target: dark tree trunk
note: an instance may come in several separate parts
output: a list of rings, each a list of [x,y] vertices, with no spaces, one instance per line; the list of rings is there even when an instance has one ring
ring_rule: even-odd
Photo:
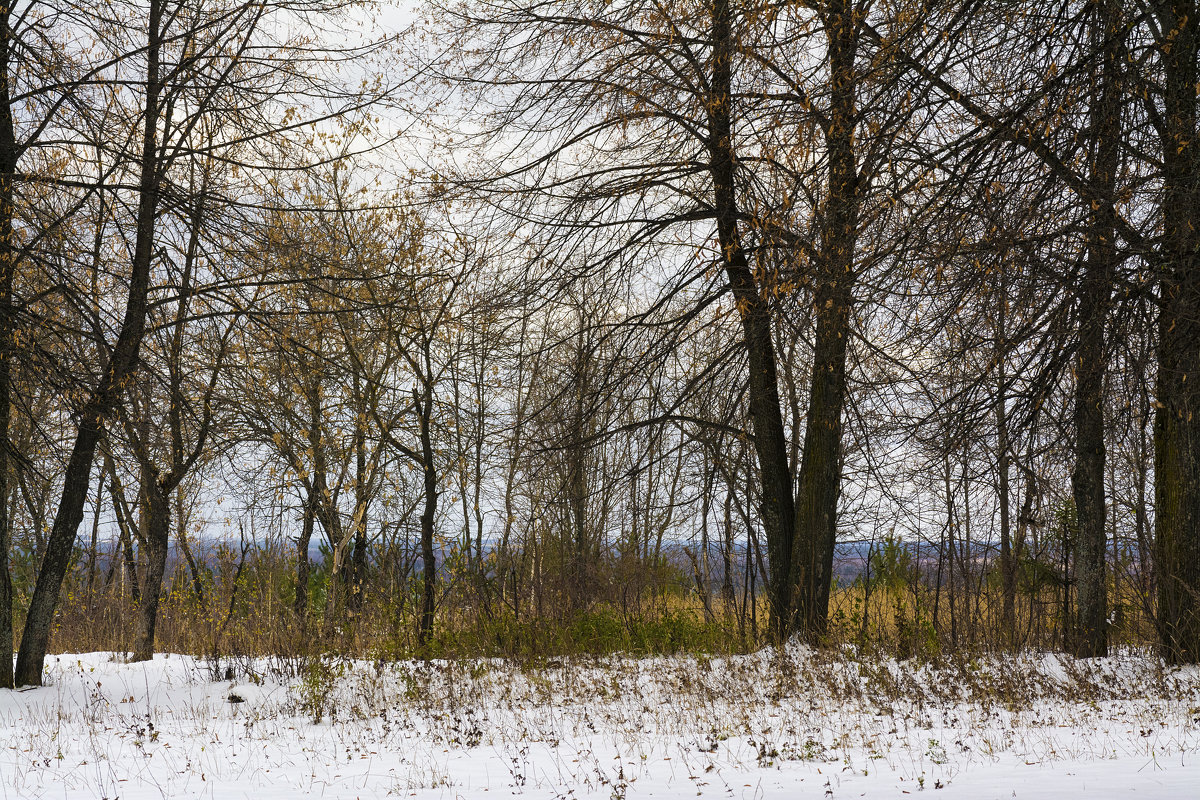
[[[145,537],[147,556],[137,614],[137,623],[131,660],[135,662],[151,660],[153,656],[156,626],[162,586],[168,554],[171,517],[170,510],[170,488],[163,489],[155,472],[144,473],[142,483],[143,505],[147,518]]]
[[[727,492],[724,504],[724,521],[722,543],[722,583],[721,594],[727,617],[732,614],[736,615],[737,609],[733,578],[734,556],[734,540],[732,514],[732,492]]]
[[[1009,285],[1005,272],[1001,271],[1000,289],[996,305],[995,353],[997,374],[994,412],[997,438],[997,498],[1000,520],[1000,541],[999,568],[1001,579],[1001,631],[1005,644],[1011,647],[1015,643],[1016,591],[1016,565],[1013,553],[1011,509],[1011,443],[1008,412],[1008,378],[1007,369],[1008,347],[1008,321]]]
[[[341,615],[346,597],[346,547],[349,534],[342,524],[342,519],[336,506],[330,499],[333,495],[328,488],[327,477],[322,466],[317,466],[314,479],[316,502],[315,515],[328,537],[331,552],[323,614],[323,633],[330,637],[342,623]]]
[[[1120,17],[1116,0],[1095,0],[1091,35],[1098,58],[1097,91],[1091,110],[1091,178],[1098,194],[1107,200],[1093,204],[1078,311],[1079,315],[1074,413],[1075,441],[1075,466],[1072,475],[1072,489],[1077,515],[1076,557],[1077,599],[1072,651],[1081,658],[1107,654],[1106,524],[1104,391],[1106,325],[1118,254],[1115,246],[1116,212],[1113,206],[1121,125],[1121,99],[1118,86]]]
[[[367,553],[367,520],[366,507],[368,502],[366,481],[367,477],[365,423],[361,422],[356,425],[355,440],[355,515],[354,536],[350,574],[350,594],[348,600],[349,609],[357,614],[362,608],[366,577]]]
[[[1076,441],[1072,488],[1077,518],[1077,528],[1075,534],[1076,616],[1071,644],[1072,652],[1080,658],[1107,654],[1106,530],[1106,497],[1104,481],[1105,457],[1103,407],[1104,356],[1103,335],[1105,311],[1099,307],[1107,303],[1109,288],[1108,277],[1088,274],[1081,305],[1080,341],[1078,347],[1074,424]]]
[[[306,387],[306,399],[309,404],[310,417],[307,432],[307,439],[312,459],[309,492],[312,512],[326,533],[330,546],[331,554],[323,615],[323,629],[326,636],[332,635],[339,622],[344,595],[346,572],[345,559],[348,533],[344,529],[337,506],[339,491],[337,487],[330,488],[322,426],[323,408],[321,374],[314,371],[311,381]]]
[[[96,446],[102,432],[102,422],[98,412],[89,407],[90,414],[81,421],[71,456],[67,466],[60,503],[46,547],[28,612],[17,659],[15,680],[18,685],[41,685],[43,664],[63,579],[70,560],[76,531],[83,518],[83,509],[90,484],[89,475]]]
[[[12,295],[17,255],[14,238],[14,184],[17,154],[14,131],[9,80],[9,65],[11,42],[10,16],[12,3],[6,0],[0,8],[0,688],[13,688],[13,647],[12,588],[9,566],[11,535],[8,499],[11,488],[10,481],[11,367],[15,321]]]
[[[155,465],[150,447],[151,431],[150,410],[154,404],[148,392],[142,404],[140,425],[124,414],[123,419],[141,469],[142,540],[147,552],[132,658],[136,662],[153,658],[158,613],[169,548],[172,497],[179,502],[180,543],[190,565],[198,597],[202,597],[199,576],[184,537],[181,483],[203,450],[212,422],[211,399],[224,351],[221,347],[211,380],[202,400],[203,411],[194,448],[189,452],[185,449],[184,408],[190,403],[183,390],[185,324],[193,287],[192,277],[199,248],[203,206],[203,191],[192,212],[189,240],[182,275],[167,366],[169,375],[166,416],[169,433],[169,472]]]
[[[97,485],[97,493],[93,510],[93,517],[87,554],[86,573],[86,593],[88,605],[91,605],[94,594],[98,552],[98,534],[101,516],[103,491],[103,477],[101,473]]]
[[[61,589],[85,503],[95,451],[103,431],[104,420],[117,408],[121,392],[137,370],[139,348],[145,331],[159,181],[161,177],[156,157],[161,85],[159,77],[160,30],[163,13],[162,0],[151,0],[149,10],[146,91],[135,244],[127,301],[120,332],[98,384],[80,411],[76,437],[64,475],[62,493],[28,610],[14,677],[18,685],[41,685],[43,665]]]
[[[422,649],[428,644],[433,628],[436,598],[437,569],[434,546],[434,528],[438,497],[437,488],[437,477],[431,431],[432,391],[427,388],[423,398],[414,388],[413,396],[419,419],[422,466],[424,482],[424,506],[421,518],[421,541],[423,568],[423,595],[418,635],[418,644]]]
[[[1162,7],[1160,25],[1169,40],[1160,43],[1165,89],[1163,101],[1163,242],[1157,257],[1160,310],[1155,425],[1155,533],[1158,599],[1158,624],[1166,659],[1172,663],[1200,662],[1200,218],[1200,142],[1197,138],[1197,80],[1198,10],[1194,0],[1176,0]]]
[[[587,395],[589,381],[588,354],[585,340],[586,320],[581,311],[573,367],[573,406],[569,423],[571,427],[566,454],[565,492],[567,500],[571,547],[572,572],[566,588],[572,610],[576,611],[583,607],[591,592],[592,567],[587,519],[588,447],[585,441],[587,434]],[[636,530],[638,498],[634,497],[634,525]],[[637,545],[635,537],[635,553]]]
[[[853,6],[844,0],[834,0],[826,19],[830,79],[829,123],[825,136],[828,165],[827,193],[821,236],[821,262],[817,266],[819,284],[814,287],[815,341],[809,399],[797,497],[795,543],[791,554],[793,578],[798,593],[794,626],[807,640],[822,637],[826,630],[842,466],[842,419],[846,390],[846,359],[855,274],[859,196],[859,181],[854,152],[856,75],[854,61],[859,33]]]
[[[302,629],[306,626],[308,617],[309,595],[309,581],[311,565],[309,557],[309,549],[315,521],[315,505],[316,501],[310,489],[304,503],[302,530],[296,541],[296,590],[294,602],[294,610],[301,624]]]
[[[1002,588],[1002,608],[1001,627],[1006,646],[1012,646],[1015,640],[1016,567],[1012,549],[1010,467],[1011,462],[1007,410],[1004,331],[1005,305],[1009,299],[1002,291],[999,314],[1000,326],[998,362],[998,394],[995,410],[997,431],[998,475],[998,501],[1000,513],[1000,568]]]
[[[732,139],[732,59],[735,50],[732,29],[733,10],[729,0],[717,0],[713,8],[713,63],[712,96],[709,106],[709,153],[718,239],[723,257],[723,266],[739,314],[748,360],[749,406],[762,489],[761,508],[770,571],[768,593],[771,614],[770,625],[771,635],[779,641],[788,636],[794,595],[790,564],[795,516],[791,471],[779,396],[775,348],[773,344],[769,300],[759,289],[749,263],[738,226],[739,214],[735,185],[736,160]]]
[[[1149,502],[1149,460],[1152,454],[1152,437],[1147,434],[1151,421],[1150,392],[1144,388],[1141,392],[1140,408],[1138,419],[1138,445],[1136,465],[1136,486],[1137,494],[1135,514],[1135,531],[1138,567],[1138,584],[1141,590],[1141,600],[1148,617],[1153,619],[1153,607],[1155,591],[1154,568],[1152,561],[1153,546],[1150,539]]]

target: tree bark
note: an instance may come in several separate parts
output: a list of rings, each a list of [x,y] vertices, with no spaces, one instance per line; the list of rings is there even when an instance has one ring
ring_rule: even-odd
[[[104,421],[118,406],[121,391],[136,372],[140,346],[145,330],[160,172],[156,157],[161,85],[159,74],[160,31],[163,14],[163,0],[150,0],[149,11],[145,111],[143,122],[135,245],[127,301],[119,334],[99,382],[80,411],[76,437],[64,475],[62,493],[27,614],[16,665],[15,681],[19,685],[42,685],[42,671],[60,593],[86,499],[95,451],[103,431]]]
[[[585,338],[587,322],[581,310],[576,338],[572,379],[572,406],[568,423],[566,450],[566,472],[564,489],[566,494],[571,546],[572,573],[567,580],[567,594],[573,611],[581,610],[590,595],[593,573],[587,514],[588,506],[588,446],[586,442],[588,423],[587,393],[589,389],[589,358]],[[636,496],[633,500],[636,518],[638,500]]]
[[[170,508],[171,488],[165,488],[161,483],[156,472],[144,470],[142,482],[143,506],[147,515],[147,523],[145,527],[147,556],[137,613],[137,623],[131,660],[135,662],[151,660],[153,656],[158,611],[169,548],[169,535],[171,519]]]
[[[1171,663],[1195,663],[1200,661],[1200,226],[1200,143],[1197,139],[1197,80],[1198,10],[1194,0],[1174,0],[1160,10],[1160,25],[1166,39],[1159,43],[1164,74],[1163,119],[1163,239],[1157,258],[1160,311],[1154,438],[1155,452],[1155,540],[1158,598],[1158,625],[1166,659]]]
[[[828,163],[827,193],[822,230],[818,285],[814,288],[815,340],[810,390],[796,504],[796,529],[791,557],[796,589],[795,626],[804,638],[815,641],[826,633],[841,476],[843,413],[846,391],[846,359],[854,285],[859,206],[859,181],[854,152],[856,78],[854,62],[858,38],[854,7],[845,0],[835,0],[830,4],[826,20],[830,82],[829,124],[825,134]]]
[[[356,423],[355,438],[355,468],[354,491],[356,516],[350,574],[350,592],[348,600],[348,608],[356,614],[361,610],[364,600],[363,593],[365,589],[367,558],[367,520],[366,507],[368,502],[365,412],[363,412]]]
[[[995,407],[997,434],[998,502],[1000,514],[1000,552],[999,565],[1002,587],[1002,606],[1001,627],[1006,646],[1012,646],[1015,641],[1016,568],[1012,550],[1010,466],[1011,460],[1007,410],[1005,326],[1005,310],[1008,299],[1002,288],[998,311],[997,386],[997,397]]]
[[[414,388],[413,397],[419,420],[424,492],[424,506],[421,518],[421,541],[423,568],[423,594],[418,635],[418,646],[423,649],[427,646],[432,633],[436,603],[437,569],[434,546],[434,528],[438,498],[437,479],[431,430],[432,400],[432,390],[427,386],[423,397]]]
[[[722,264],[739,314],[748,360],[750,414],[762,488],[761,509],[770,572],[768,592],[771,636],[780,641],[789,634],[793,603],[792,548],[795,514],[791,473],[778,388],[776,353],[772,336],[770,303],[759,289],[749,263],[738,226],[740,214],[735,189],[736,159],[732,139],[732,61],[734,50],[732,27],[733,11],[729,0],[717,0],[713,7],[713,71],[709,112],[709,153],[718,240],[722,255]]]
[[[308,616],[309,596],[309,581],[311,566],[308,552],[314,528],[316,501],[311,490],[309,490],[304,505],[302,528],[300,536],[296,539],[296,590],[294,602],[294,610],[300,622],[302,630],[306,628]]]
[[[9,81],[9,64],[11,45],[11,0],[0,0],[0,688],[13,688],[13,645],[12,588],[9,564],[11,537],[8,497],[11,489],[10,482],[11,367],[15,321],[13,302],[13,288],[16,260],[16,250],[14,238],[14,185],[17,154],[11,105],[11,93]]]
[[[1077,514],[1076,559],[1077,600],[1072,650],[1077,657],[1105,656],[1107,647],[1106,525],[1104,389],[1106,324],[1116,263],[1114,194],[1121,122],[1121,100],[1118,89],[1119,51],[1117,45],[1120,29],[1119,10],[1113,0],[1095,0],[1092,36],[1099,63],[1097,79],[1098,91],[1091,108],[1091,176],[1098,194],[1108,199],[1095,204],[1087,236],[1083,281],[1079,298],[1078,342],[1075,368],[1076,380],[1073,421],[1075,430],[1075,465],[1072,475],[1072,490]]]

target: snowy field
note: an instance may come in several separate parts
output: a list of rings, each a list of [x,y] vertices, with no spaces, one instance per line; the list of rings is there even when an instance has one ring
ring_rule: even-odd
[[[45,688],[0,693],[0,798],[369,798],[390,796],[428,798],[686,798],[902,797],[922,793],[949,798],[1200,798],[1200,669],[1168,670],[1148,654],[1131,653],[1092,662],[1047,655],[930,665],[820,654],[797,648],[733,658],[608,659],[519,665],[496,661],[381,664],[277,659],[211,662],[180,656],[158,657],[150,664],[126,664],[109,653],[51,656]]]

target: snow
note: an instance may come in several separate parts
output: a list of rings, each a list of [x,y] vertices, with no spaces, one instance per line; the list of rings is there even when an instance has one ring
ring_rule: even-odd
[[[903,797],[925,792],[944,798],[1200,798],[1200,669],[1170,669],[1144,651],[1085,661],[1045,654],[949,660],[930,665],[797,647],[728,658],[683,657],[547,660],[534,664],[492,660],[382,663],[333,659],[202,659],[173,655],[134,665],[109,652],[49,657],[45,687],[0,693],[0,798],[367,798],[371,797],[464,798]]]

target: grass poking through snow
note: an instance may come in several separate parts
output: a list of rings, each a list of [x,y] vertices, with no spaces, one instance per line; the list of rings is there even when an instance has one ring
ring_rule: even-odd
[[[147,664],[125,664],[110,653],[50,657],[47,687],[0,696],[0,798],[17,797],[355,797],[689,797],[897,796],[925,790],[966,797],[1052,796],[1097,786],[1105,797],[1136,789],[1139,797],[1185,797],[1200,784],[1200,670],[1168,668],[1147,653],[1134,651],[1084,662],[1058,655],[995,656],[918,663],[796,646],[744,656],[450,661],[385,663],[334,659],[266,659],[210,662],[183,656],[160,657]]]

